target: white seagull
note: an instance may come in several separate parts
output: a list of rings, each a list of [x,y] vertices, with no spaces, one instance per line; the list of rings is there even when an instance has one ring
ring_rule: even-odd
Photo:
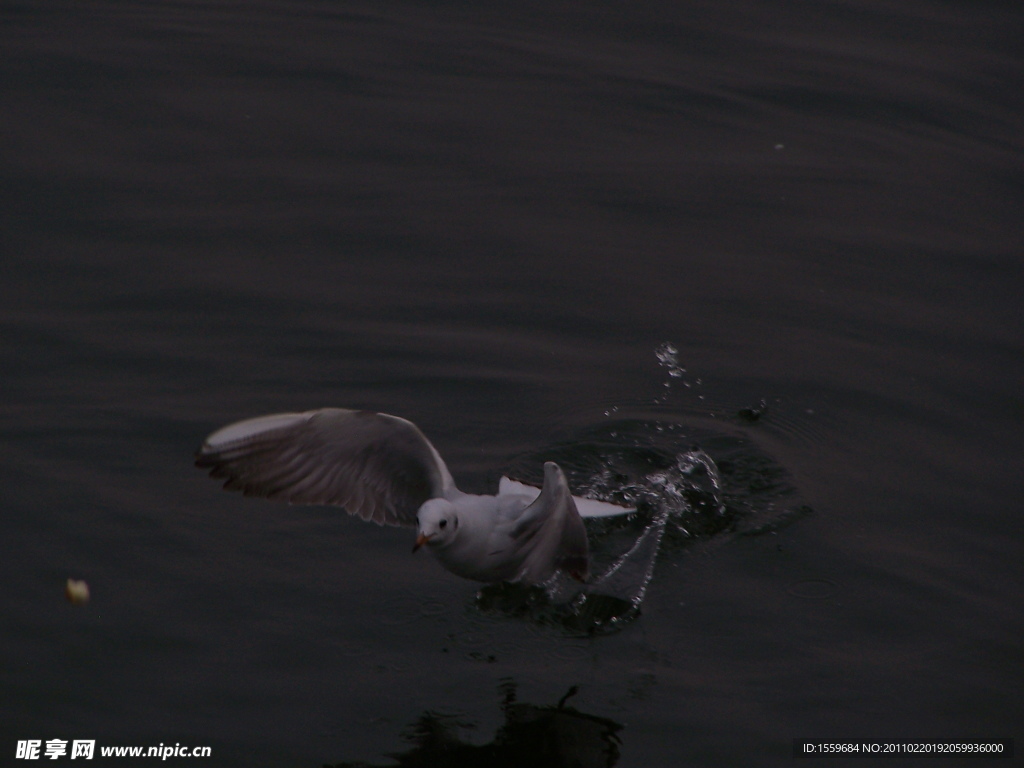
[[[581,518],[621,515],[635,510],[613,504],[571,496],[563,470],[554,462],[545,462],[542,490],[502,477],[497,496],[467,494],[459,491],[436,449],[412,422],[389,414],[334,408],[277,414],[236,422],[209,435],[196,454],[196,466],[210,470],[211,477],[227,479],[223,488],[290,503],[339,505],[360,518],[380,524],[418,527],[413,553],[426,544],[446,569],[464,578],[485,582],[511,581],[539,585],[560,570],[583,582],[589,576],[588,538]]]

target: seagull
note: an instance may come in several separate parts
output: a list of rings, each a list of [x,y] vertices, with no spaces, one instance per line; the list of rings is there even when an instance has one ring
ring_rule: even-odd
[[[216,478],[225,480],[223,488],[291,504],[337,505],[359,518],[382,525],[417,526],[413,553],[426,546],[447,570],[463,578],[489,583],[507,581],[529,585],[542,584],[560,571],[584,583],[589,575],[588,541],[582,517],[607,517],[636,511],[631,508],[571,495],[565,474],[555,462],[545,462],[543,485],[540,489],[502,476],[497,495],[470,495],[459,490],[439,453],[414,423],[396,416],[363,410],[328,408],[297,413],[281,413],[248,419],[225,426],[208,436],[197,452],[195,464]]]

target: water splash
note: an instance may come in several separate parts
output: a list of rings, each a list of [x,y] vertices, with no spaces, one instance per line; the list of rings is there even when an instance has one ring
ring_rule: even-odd
[[[670,342],[666,341],[657,347],[655,351],[656,358],[661,366],[667,371],[670,377],[675,378],[682,378],[686,373],[686,369],[679,364],[678,359],[678,349]]]
[[[660,560],[684,547],[709,538],[772,532],[810,510],[800,502],[785,470],[742,435],[710,431],[667,420],[619,418],[574,434],[567,441],[525,456],[509,474],[539,486],[535,471],[547,460],[559,462],[576,494],[637,509],[632,515],[586,520],[590,541],[592,579],[584,586],[559,574],[545,585],[531,588],[507,584],[484,587],[477,596],[478,608],[524,617],[576,633],[589,634],[616,631],[638,616]],[[676,381],[691,389],[676,346],[667,340],[654,349],[659,366],[667,372],[663,394],[653,402],[663,408]],[[739,415],[747,424],[759,421],[768,411],[764,400],[757,408],[744,409]],[[619,405],[603,413],[607,417],[620,413]]]
[[[652,403],[662,405],[668,403],[672,394],[672,387],[677,383],[681,383],[685,389],[693,391],[699,401],[705,401],[705,396],[700,392],[703,382],[700,377],[693,379],[687,377],[687,369],[679,361],[679,350],[672,342],[666,341],[655,348],[654,352],[659,365],[669,376],[662,382],[663,389],[660,395],[653,398]]]
[[[649,473],[626,485],[615,485],[616,477],[605,467],[583,486],[585,496],[628,504],[637,508],[637,512],[627,524],[614,518],[593,522],[595,571],[599,574],[583,589],[573,588],[563,579],[548,586],[553,603],[567,605],[566,624],[592,633],[615,630],[638,615],[652,579],[666,533],[685,538],[726,527],[728,518],[719,471],[712,458],[702,450],[696,449],[676,454],[674,464]],[[630,531],[623,535],[624,526]]]
[[[660,561],[695,542],[728,535],[750,535],[768,531],[807,509],[793,504],[796,493],[783,470],[741,437],[709,433],[697,434],[681,425],[662,422],[624,420],[597,426],[562,444],[521,459],[519,476],[529,483],[539,459],[557,461],[567,473],[575,494],[637,508],[631,515],[586,520],[591,543],[592,579],[584,585],[559,574],[540,588],[506,584],[486,586],[477,594],[477,607],[487,612],[495,611],[554,626],[574,634],[597,634],[618,631],[638,616]]]

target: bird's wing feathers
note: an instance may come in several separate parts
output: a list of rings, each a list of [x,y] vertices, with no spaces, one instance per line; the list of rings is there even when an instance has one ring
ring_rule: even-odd
[[[459,493],[440,455],[415,425],[406,420],[385,414],[334,408],[298,413],[277,414],[241,421],[210,434],[197,453],[196,466],[209,469],[212,477],[225,479],[224,488],[250,495],[294,503],[338,505],[365,520],[392,525],[415,525],[417,509],[431,497],[452,497]]]
[[[581,580],[586,580],[589,568],[588,545],[586,531],[571,494],[564,474],[557,464],[548,461],[545,465],[544,485],[539,495],[520,515],[511,531],[512,540],[526,554],[515,580],[530,583],[542,583],[560,568]]]
[[[585,519],[595,517],[609,517],[630,514],[636,511],[636,507],[627,507],[612,503],[576,496],[572,496],[580,517]],[[529,496],[534,500],[540,493],[540,488],[503,476],[500,480],[499,487],[499,494],[516,494]]]

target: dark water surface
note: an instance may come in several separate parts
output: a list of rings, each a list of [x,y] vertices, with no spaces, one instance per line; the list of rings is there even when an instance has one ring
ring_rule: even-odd
[[[18,739],[95,739],[98,745],[211,745],[214,757],[168,764],[308,767],[357,761],[385,764],[420,738],[422,764],[545,764],[540,745],[556,743],[582,765],[787,765],[793,739],[1022,738],[1022,495],[1024,219],[1024,9],[1016,2],[905,0],[636,3],[74,2],[0,6],[0,487],[3,493],[0,755],[12,761]],[[776,509],[757,509],[758,487],[781,476],[811,512],[748,536],[728,531],[662,550],[639,619],[593,639],[480,608],[474,587],[410,551],[410,532],[370,526],[329,508],[291,508],[225,494],[191,465],[194,448],[216,426],[244,416],[327,405],[372,408],[414,419],[433,440],[464,490],[484,491],[525,456],[663,430],[731,450],[732,466],[748,466],[748,512],[776,521]],[[66,577],[87,579],[92,602],[71,607],[61,597]],[[675,369],[655,357],[665,341],[679,350]]]

